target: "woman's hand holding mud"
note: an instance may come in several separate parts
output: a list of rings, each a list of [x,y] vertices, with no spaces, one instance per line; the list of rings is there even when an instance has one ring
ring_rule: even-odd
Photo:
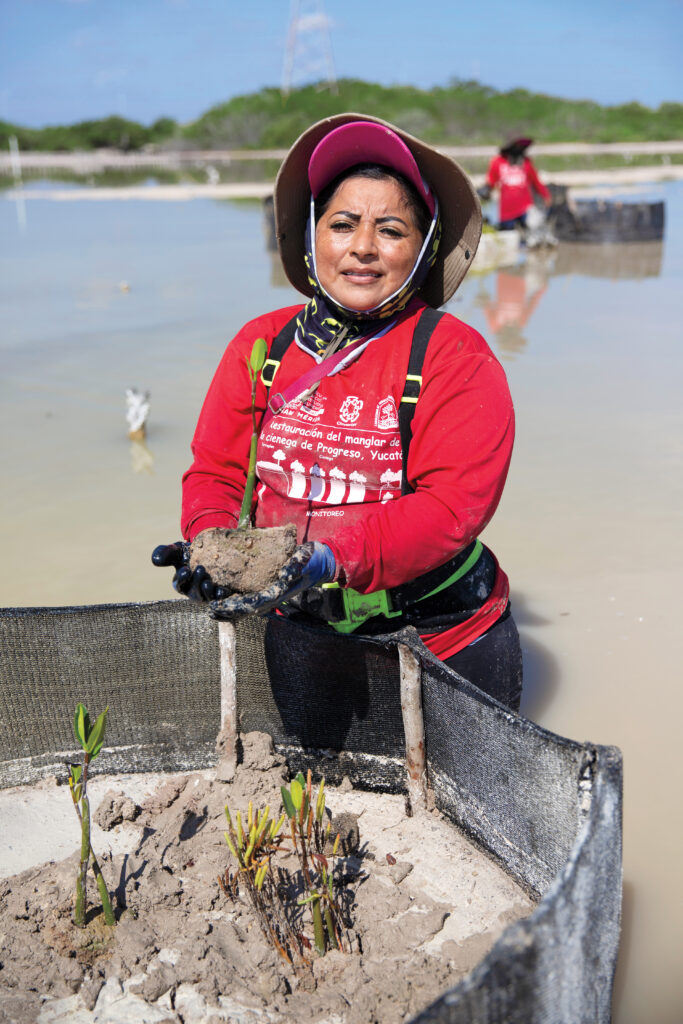
[[[212,614],[217,618],[229,618],[235,615],[249,613],[264,615],[289,600],[297,594],[320,583],[334,579],[336,568],[335,561],[332,551],[326,544],[319,542],[307,542],[298,546],[289,561],[281,568],[275,581],[266,589],[254,594],[235,594],[223,600],[217,598],[211,605]]]
[[[152,554],[152,561],[155,566],[175,568],[172,584],[176,591],[192,600],[202,602],[210,602],[227,598],[231,592],[229,588],[215,584],[207,570],[201,565],[192,570],[189,565],[190,544],[184,541],[180,541],[167,545],[157,545]]]

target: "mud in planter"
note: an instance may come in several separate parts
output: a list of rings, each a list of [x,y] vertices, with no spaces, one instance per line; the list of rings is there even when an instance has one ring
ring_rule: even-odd
[[[403,797],[357,791],[348,782],[326,794],[334,831],[340,828],[345,849],[336,866],[344,950],[316,955],[309,908],[299,908],[296,926],[303,938],[303,955],[289,965],[266,940],[244,890],[229,898],[216,880],[232,862],[223,834],[226,824],[224,804],[247,811],[248,800],[278,808],[281,785],[290,781],[287,765],[266,734],[252,733],[243,738],[243,760],[231,782],[219,782],[213,772],[172,777],[147,800],[129,833],[130,851],[106,860],[102,868],[116,884],[119,924],[110,930],[94,912],[85,931],[71,925],[76,858],[28,870],[2,882],[0,1011],[19,1024],[38,1022],[96,1024],[161,1020],[191,1022],[233,1020],[281,1024],[337,1020],[352,1024],[392,1024],[410,1020],[456,979],[464,977],[493,945],[508,924],[531,913],[535,904],[515,882],[436,810],[407,818]],[[124,803],[112,792],[103,801],[95,817],[105,825],[118,819],[110,811]],[[291,878],[300,878],[290,855]]]
[[[345,637],[287,619],[238,621],[233,661],[236,668],[236,720],[242,733],[267,732],[292,771],[307,770],[339,787],[347,776],[353,787],[400,799],[405,790],[405,747],[400,706],[398,645],[411,649],[420,666],[429,783],[439,812],[528,894],[536,906],[506,927],[488,952],[481,948],[467,975],[442,947],[440,994],[406,1010],[411,1024],[553,1024],[609,1022],[613,974],[618,947],[621,894],[621,758],[617,749],[560,737],[511,713],[434,659],[411,630],[374,638]],[[72,753],[70,716],[78,699],[95,709],[109,704],[107,747],[96,764],[109,773],[212,768],[217,764],[213,743],[230,705],[221,669],[224,625],[185,602],[173,601],[149,604],[0,610],[0,666],[4,684],[0,691],[0,785],[12,786],[59,774]],[[176,820],[167,835],[160,828],[140,846],[164,842],[181,867],[159,868],[158,877],[167,886],[153,915],[176,911],[182,898],[174,887],[192,876]],[[13,901],[11,911],[16,921],[42,914],[44,919],[68,898],[57,886],[38,908]],[[184,827],[198,835],[210,828],[202,808],[213,806],[207,792]],[[128,971],[151,968],[146,935]],[[376,845],[376,864],[389,853],[400,863],[411,858],[398,847]],[[116,931],[143,927],[144,912],[133,918],[132,902]],[[177,967],[173,955],[156,951],[158,970]],[[210,932],[194,938],[206,948],[204,968],[211,962]],[[130,854],[125,871],[117,861],[116,889],[134,866]],[[430,894],[437,904],[462,907],[461,892],[449,900]],[[286,993],[258,993],[270,1008]],[[221,836],[214,849],[225,869],[225,845]],[[0,984],[13,996],[2,976],[13,960],[3,957]],[[394,975],[390,951],[383,973]],[[177,1001],[185,998],[184,982],[176,986]],[[230,913],[219,900],[210,912]],[[97,999],[115,995],[108,983]],[[6,909],[14,898],[9,892],[0,904]],[[404,881],[413,883],[418,861]],[[171,801],[163,814],[186,802]],[[13,725],[19,718],[26,726],[20,733]],[[196,985],[206,973],[198,964]],[[101,857],[108,878],[111,865]]]

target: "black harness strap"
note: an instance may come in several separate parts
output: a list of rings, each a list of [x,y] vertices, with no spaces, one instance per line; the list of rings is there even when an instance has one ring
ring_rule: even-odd
[[[402,484],[401,491],[403,495],[411,493],[413,489],[408,483],[407,474],[408,453],[412,436],[411,425],[422,383],[421,373],[428,345],[434,330],[444,314],[428,306],[420,316],[414,331],[404,391],[398,411],[401,446],[403,459],[402,470]]]
[[[402,494],[412,493],[412,489],[407,482],[407,468],[408,452],[412,435],[411,424],[422,383],[421,373],[427,348],[434,330],[444,314],[428,306],[422,313],[414,330],[405,385],[398,412],[399,426],[402,454]],[[261,374],[261,379],[267,390],[271,387],[283,356],[294,339],[298,314],[286,323],[272,342],[268,358],[265,362]]]

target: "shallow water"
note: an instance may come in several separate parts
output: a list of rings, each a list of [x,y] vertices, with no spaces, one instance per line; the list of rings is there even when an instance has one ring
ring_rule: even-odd
[[[681,1000],[678,962],[683,936],[677,904],[681,839],[679,743],[681,632],[676,626],[681,568],[680,512],[683,502],[683,404],[681,400],[681,279],[683,267],[683,184],[652,186],[647,196],[667,200],[665,243],[616,248],[564,246],[545,257],[532,254],[517,268],[468,277],[448,309],[483,332],[504,363],[517,409],[517,442],[507,489],[486,537],[510,576],[525,655],[525,714],[560,734],[621,747],[625,762],[625,924],[615,998],[615,1024],[679,1021]],[[204,393],[227,340],[257,312],[299,301],[265,248],[260,204],[195,201],[184,203],[132,201],[70,202],[27,200],[22,209],[6,197],[0,200],[2,330],[0,334],[4,568],[0,582],[1,605],[62,605],[159,599],[171,596],[169,574],[153,568],[148,557],[155,544],[178,539],[180,475],[189,463],[189,442]],[[147,443],[128,441],[124,393],[128,385],[152,391]]]

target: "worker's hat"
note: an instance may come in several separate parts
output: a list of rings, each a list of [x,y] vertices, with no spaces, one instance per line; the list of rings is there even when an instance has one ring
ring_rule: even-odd
[[[455,161],[398,128],[378,118],[356,113],[344,113],[317,122],[297,139],[282,163],[275,184],[274,201],[277,242],[286,275],[296,289],[309,297],[314,294],[305,263],[305,235],[311,199],[343,171],[362,163],[375,163],[394,168],[413,184],[432,214],[435,208],[434,196],[438,200],[442,231],[437,257],[417,295],[436,309],[453,295],[472,262],[480,239],[482,218],[479,201],[470,179]]]
[[[528,137],[517,137],[515,136],[507,141],[500,149],[501,156],[507,154],[505,153],[514,152],[520,154],[524,152],[534,141]]]

